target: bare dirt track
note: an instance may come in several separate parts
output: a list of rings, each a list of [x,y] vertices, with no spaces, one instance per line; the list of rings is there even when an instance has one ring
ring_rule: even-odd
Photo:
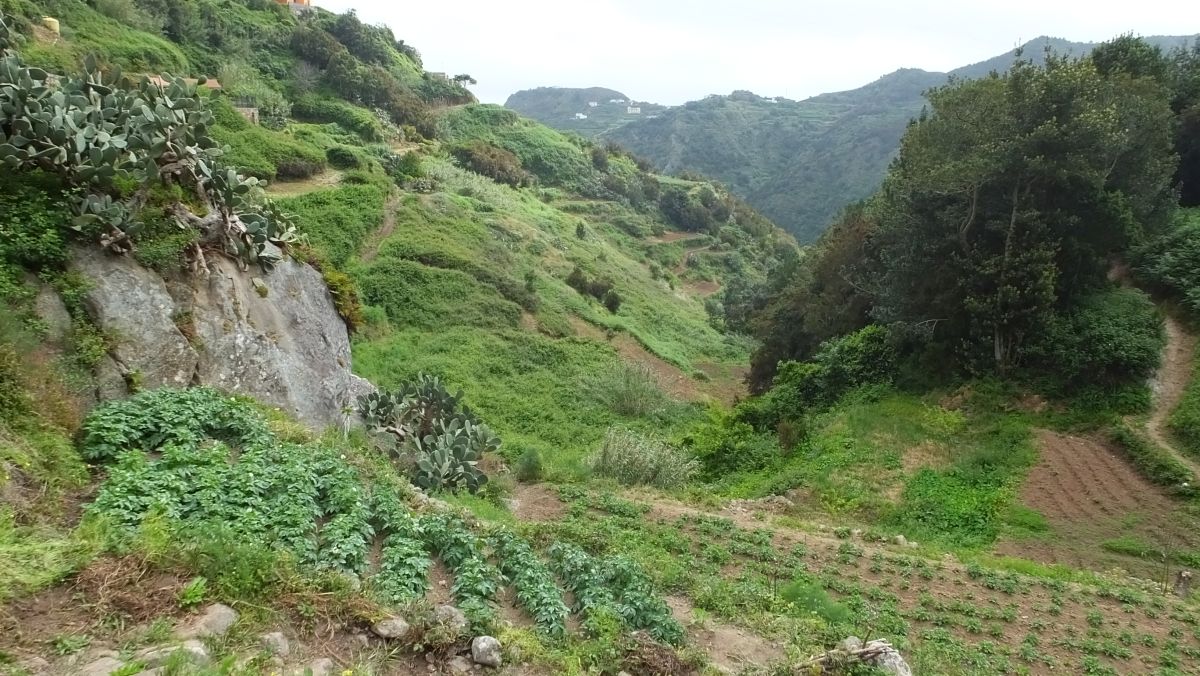
[[[1200,479],[1200,464],[1178,451],[1167,430],[1168,419],[1181,400],[1192,376],[1193,360],[1198,339],[1186,330],[1182,324],[1169,314],[1164,318],[1167,342],[1160,368],[1154,380],[1155,401],[1153,410],[1146,427],[1148,435],[1158,444],[1169,451],[1181,462],[1190,468],[1195,475]]]

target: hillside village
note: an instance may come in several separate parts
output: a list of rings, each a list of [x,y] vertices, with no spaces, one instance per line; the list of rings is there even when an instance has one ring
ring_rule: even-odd
[[[588,130],[669,113],[613,90],[531,91],[564,122],[550,126],[474,98],[471,77],[429,71],[409,36],[298,0],[0,0],[0,583],[0,673],[25,675],[308,674],[1200,674],[1200,380],[1200,217],[1196,196],[1200,47],[1165,49],[1132,36],[929,90],[929,109],[909,125],[880,191],[844,209],[815,243],[803,245],[720,182],[689,171],[672,175]]]

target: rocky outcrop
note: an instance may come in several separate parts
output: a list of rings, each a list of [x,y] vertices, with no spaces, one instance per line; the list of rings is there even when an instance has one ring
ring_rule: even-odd
[[[164,277],[127,256],[114,256],[96,248],[80,248],[72,250],[73,267],[91,282],[84,304],[93,322],[111,340],[110,359],[103,362],[97,374],[97,396],[103,400],[128,393],[116,376],[129,386],[148,388],[201,385],[246,395],[281,408],[313,428],[342,424],[347,419],[343,411],[372,386],[351,373],[349,336],[320,273],[305,264],[285,259],[269,274],[242,271],[234,261],[215,256],[209,258],[210,274]]]

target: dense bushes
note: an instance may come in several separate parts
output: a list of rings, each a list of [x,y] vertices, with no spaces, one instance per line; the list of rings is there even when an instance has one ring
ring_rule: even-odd
[[[1175,225],[1164,234],[1149,243],[1136,252],[1135,271],[1138,276],[1176,297],[1195,317],[1200,317],[1200,208],[1182,212]]]
[[[212,97],[209,102],[216,123],[211,131],[214,139],[229,146],[229,150],[224,157],[226,161],[241,168],[245,174],[266,180],[307,178],[324,170],[326,159],[324,153],[318,148],[283,133],[250,124],[234,110],[225,97]]]
[[[452,148],[451,153],[464,168],[510,186],[517,188],[533,185],[535,181],[534,176],[522,168],[521,161],[511,152],[479,140],[475,140]]]
[[[1058,387],[1071,388],[1085,385],[1126,383],[1142,380],[1151,375],[1158,366],[1165,340],[1161,320],[1153,303],[1144,293],[1133,289],[1117,289],[1085,297],[1070,313],[1051,316],[1039,340],[1027,349],[1029,364],[1040,374],[1053,376]]]
[[[577,265],[566,278],[566,283],[582,295],[593,297],[599,301],[611,312],[615,314],[619,310],[622,300],[620,295],[614,288],[612,280],[605,278],[591,278]]]
[[[823,343],[810,362],[781,362],[772,389],[758,400],[747,405],[742,412],[743,417],[761,429],[772,428],[783,420],[794,420],[813,409],[820,409],[831,405],[846,392],[864,385],[890,382],[896,370],[896,350],[887,330],[877,325],[872,325],[856,332]]]
[[[361,136],[364,140],[373,142],[385,140],[385,132],[382,124],[378,118],[368,110],[340,100],[320,97],[313,95],[305,95],[293,102],[292,113],[296,119],[309,122],[336,123],[345,129]]]

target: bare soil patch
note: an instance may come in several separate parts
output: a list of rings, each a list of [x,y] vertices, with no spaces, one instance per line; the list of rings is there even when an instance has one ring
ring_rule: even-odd
[[[765,667],[785,657],[777,644],[742,628],[708,619],[698,623],[694,617],[692,604],[686,597],[672,596],[666,598],[673,615],[687,630],[690,641],[697,647],[703,650],[716,667],[728,673],[738,673],[750,667]]]
[[[704,235],[679,231],[666,231],[661,235],[648,238],[646,241],[653,244],[657,244],[670,243],[685,240],[699,239]]]
[[[265,190],[268,195],[276,197],[294,197],[336,186],[341,183],[344,174],[341,170],[329,169],[307,179],[286,181],[277,180],[269,183]]]
[[[1176,501],[1139,475],[1107,441],[1089,436],[1075,436],[1040,429],[1036,434],[1041,459],[1029,474],[1020,494],[1021,502],[1043,514],[1051,526],[1054,537],[1002,542],[998,548],[1003,553],[1046,562],[1099,570],[1120,566],[1134,573],[1145,575],[1153,572],[1154,564],[1106,552],[1100,546],[1106,541],[1127,535],[1159,547],[1194,547],[1200,540]]]
[[[375,259],[383,242],[394,233],[396,226],[396,210],[398,206],[398,198],[393,196],[385,203],[383,220],[379,228],[369,239],[363,250],[362,261],[369,262]]]
[[[555,521],[566,515],[568,508],[553,488],[546,484],[528,484],[518,483],[513,494],[513,514],[522,521],[541,522]]]

